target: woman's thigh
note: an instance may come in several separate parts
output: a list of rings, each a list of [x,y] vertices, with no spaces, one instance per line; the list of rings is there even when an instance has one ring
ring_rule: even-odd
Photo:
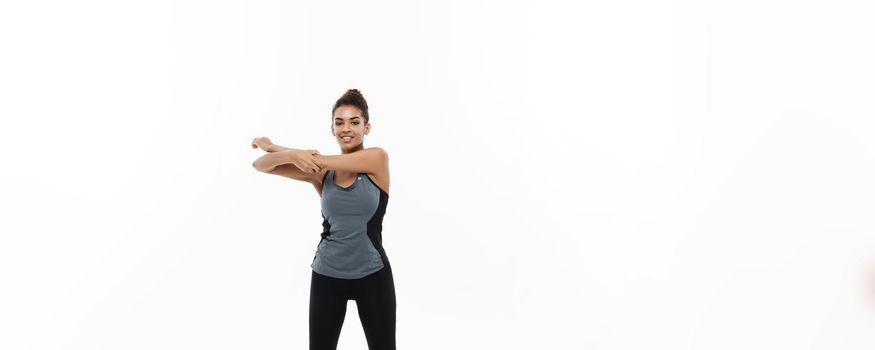
[[[318,274],[314,270],[311,279],[309,315],[310,350],[332,350],[336,349],[340,333],[345,317],[348,299],[350,282]]]
[[[391,269],[388,265],[373,274],[356,281],[353,287],[352,295],[356,302],[359,315],[370,349],[381,350],[395,350],[396,312],[396,299],[393,275]]]

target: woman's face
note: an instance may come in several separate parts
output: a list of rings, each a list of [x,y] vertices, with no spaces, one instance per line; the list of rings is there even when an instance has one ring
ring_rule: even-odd
[[[352,150],[360,147],[363,141],[363,136],[369,133],[369,125],[365,123],[361,111],[357,107],[349,105],[342,105],[335,110],[332,125],[332,133],[335,137],[342,150]]]

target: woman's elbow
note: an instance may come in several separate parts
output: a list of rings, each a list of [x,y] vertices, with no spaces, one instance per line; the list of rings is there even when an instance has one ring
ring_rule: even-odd
[[[268,172],[274,169],[272,168],[274,167],[267,168],[263,163],[256,160],[252,164],[253,168],[260,172]]]

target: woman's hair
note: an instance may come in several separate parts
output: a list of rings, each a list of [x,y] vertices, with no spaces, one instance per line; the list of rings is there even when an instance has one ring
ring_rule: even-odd
[[[332,117],[337,108],[344,105],[350,105],[355,107],[361,110],[363,119],[365,120],[365,124],[369,122],[368,106],[365,99],[359,90],[355,89],[348,89],[335,103],[331,113]]]

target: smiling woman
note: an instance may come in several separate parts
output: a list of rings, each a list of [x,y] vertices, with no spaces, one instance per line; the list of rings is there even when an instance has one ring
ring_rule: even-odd
[[[321,155],[317,150],[300,150],[274,145],[266,138],[256,138],[251,145],[270,152],[252,163],[258,171],[279,175],[313,184],[321,198],[323,229],[312,263],[309,317],[310,349],[336,349],[341,328],[345,317],[347,300],[355,300],[370,349],[395,349],[396,299],[392,269],[382,243],[382,222],[388,202],[389,180],[388,153],[381,147],[364,148],[363,139],[371,130],[367,103],[359,90],[349,89],[332,107],[331,131],[341,149],[340,155]]]

